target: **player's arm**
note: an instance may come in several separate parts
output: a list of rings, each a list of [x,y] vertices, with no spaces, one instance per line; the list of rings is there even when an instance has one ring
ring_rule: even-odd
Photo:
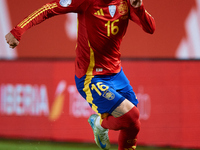
[[[130,0],[130,19],[135,22],[142,27],[143,30],[148,33],[153,34],[155,30],[155,21],[153,17],[145,10],[144,5],[142,1],[143,0]]]
[[[18,45],[20,40],[21,40],[21,37],[25,31],[34,26],[44,21],[49,18],[54,16],[60,13],[61,15],[62,11],[61,11],[56,7],[58,7],[58,3],[55,1],[49,2],[51,3],[46,4],[37,10],[32,13],[28,16],[27,16],[16,26],[5,36],[7,42],[10,46],[10,48],[14,48]]]
[[[15,48],[19,43],[20,40],[25,31],[34,26],[41,23],[47,19],[52,17],[56,15],[63,14],[70,12],[73,12],[80,11],[79,8],[80,10],[79,6],[85,1],[83,0],[73,0],[73,3],[71,0],[65,1],[67,0],[54,0],[51,2],[46,4],[26,17],[5,36],[6,38],[7,43],[9,44],[11,48]]]

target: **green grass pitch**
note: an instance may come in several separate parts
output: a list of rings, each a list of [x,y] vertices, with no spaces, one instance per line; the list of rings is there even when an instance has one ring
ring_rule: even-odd
[[[72,143],[58,142],[40,141],[22,140],[16,140],[0,139],[0,150],[101,150],[95,145],[97,144],[81,143]],[[138,146],[136,150],[177,150],[179,149],[171,148],[166,148],[150,147],[146,147]],[[117,150],[117,145],[112,145],[112,148],[109,150]],[[188,149],[183,149],[186,150],[190,150]]]

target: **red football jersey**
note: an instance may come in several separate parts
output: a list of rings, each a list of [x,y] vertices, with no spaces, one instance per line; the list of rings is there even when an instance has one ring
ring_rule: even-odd
[[[22,35],[26,30],[35,25],[40,23],[46,19],[56,15],[72,12],[78,13],[78,34],[76,52],[76,76],[80,78],[85,75],[106,75],[119,72],[121,68],[121,63],[120,58],[121,54],[119,50],[122,39],[125,34],[128,24],[129,20],[132,20],[143,28],[143,30],[149,33],[153,33],[155,29],[155,25],[154,18],[144,9],[144,5],[138,8],[131,7],[129,0],[55,0],[45,5],[28,16],[17,25],[11,32],[16,38],[20,41]]]

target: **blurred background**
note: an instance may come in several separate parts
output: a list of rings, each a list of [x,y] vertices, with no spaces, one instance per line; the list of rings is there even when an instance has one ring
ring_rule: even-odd
[[[24,34],[18,47],[13,50],[9,48],[4,38],[7,33],[25,17],[49,1],[50,0],[0,0],[0,139],[19,139],[49,141],[56,141],[86,143],[93,143],[93,134],[87,121],[88,117],[93,113],[86,101],[79,95],[76,89],[74,79],[74,65],[77,27],[77,21],[76,14],[61,15],[50,19],[37,26],[33,27]],[[141,130],[138,139],[138,146],[149,146],[200,149],[200,94],[199,94],[200,82],[200,0],[143,0],[147,11],[156,19],[156,32],[152,35],[147,34],[138,26],[132,22],[130,22],[126,35],[123,40],[121,48],[122,60],[122,64],[124,71],[129,79],[139,100],[140,119],[142,124]],[[110,140],[113,144],[117,143],[118,131],[109,131]]]

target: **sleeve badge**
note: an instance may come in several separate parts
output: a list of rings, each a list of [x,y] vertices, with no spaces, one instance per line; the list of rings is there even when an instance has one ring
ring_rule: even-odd
[[[59,2],[62,7],[68,7],[72,2],[72,0],[60,0],[60,2]]]

